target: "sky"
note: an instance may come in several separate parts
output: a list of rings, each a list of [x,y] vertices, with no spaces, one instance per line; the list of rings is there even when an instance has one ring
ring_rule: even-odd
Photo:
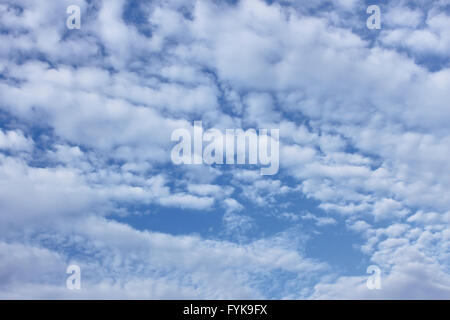
[[[0,299],[450,299],[450,0],[382,1],[341,0],[285,1],[242,0],[238,1],[180,1],[0,0]],[[204,129],[279,129],[279,169],[274,175],[261,175],[259,164],[175,164],[170,155],[176,143],[170,136],[177,129],[193,130],[194,121],[202,121]],[[381,29],[369,29],[366,24],[368,5],[380,6]],[[67,6],[80,7],[81,28],[67,28]],[[67,288],[68,266],[79,265],[81,289]],[[381,288],[373,289],[367,285],[370,265],[380,269]]]

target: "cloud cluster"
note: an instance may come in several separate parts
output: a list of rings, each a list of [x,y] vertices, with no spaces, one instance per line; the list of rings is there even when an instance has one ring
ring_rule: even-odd
[[[382,6],[382,29],[367,37],[364,2],[355,0],[305,2],[245,0],[234,3],[210,1],[155,1],[129,4],[125,1],[4,1],[0,5],[0,292],[1,298],[346,298],[450,298],[449,258],[450,158],[450,90],[448,1],[418,1],[417,5],[401,0]],[[179,127],[191,130],[194,119],[214,128],[280,128],[280,171],[275,177],[263,177],[249,167],[203,166],[175,166],[170,161],[171,132]],[[341,229],[353,236],[354,248],[383,270],[383,290],[371,291],[365,285],[365,276],[355,274],[354,266],[338,267],[307,253],[308,239],[316,234],[316,228]],[[144,223],[149,215],[162,216],[165,224],[177,225],[191,210],[215,228],[212,233],[178,234],[158,230],[158,224],[140,229],[134,222]],[[65,289],[65,267],[74,261],[82,267],[84,289],[75,293]],[[82,14],[81,30],[67,30],[65,24],[67,5],[79,4]]]

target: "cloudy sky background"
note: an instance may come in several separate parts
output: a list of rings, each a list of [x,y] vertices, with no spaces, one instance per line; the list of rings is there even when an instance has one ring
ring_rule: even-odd
[[[339,0],[333,1],[178,1],[50,1],[0,0],[0,298],[82,298],[339,299],[344,298],[371,299],[450,298],[450,0],[378,1]],[[191,128],[194,120],[202,120],[204,128],[280,128],[280,171],[274,176],[261,176],[257,167],[237,166],[172,165],[170,133],[176,128]],[[81,266],[81,290],[66,289],[66,267],[72,263]],[[368,290],[366,268],[374,264],[382,269],[382,290]],[[367,7],[372,4],[380,5],[382,30],[366,29]],[[68,30],[66,8],[73,4],[81,7],[81,30]]]

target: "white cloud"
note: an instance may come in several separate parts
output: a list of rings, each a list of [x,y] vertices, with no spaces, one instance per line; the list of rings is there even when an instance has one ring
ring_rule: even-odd
[[[34,272],[29,274],[29,278],[19,278],[23,270],[17,269],[13,274],[16,278],[4,278],[2,298],[18,297],[23,298],[54,298],[58,297],[71,298],[100,298],[104,297],[121,298],[180,298],[195,297],[199,298],[264,297],[265,293],[261,291],[258,284],[261,277],[270,278],[272,271],[281,270],[299,275],[308,273],[312,274],[324,269],[327,265],[301,257],[292,245],[292,236],[281,234],[271,238],[257,240],[245,245],[238,245],[230,242],[205,240],[195,236],[176,236],[160,233],[136,231],[127,225],[92,217],[71,226],[63,224],[51,237],[63,237],[59,241],[68,245],[76,245],[86,251],[96,252],[96,259],[80,256],[74,262],[45,249],[33,248],[20,245],[14,256],[10,256],[8,260],[1,260],[9,265],[1,270],[8,270],[20,261],[27,270],[31,267],[30,262],[37,259],[41,264],[34,263]],[[65,270],[66,264],[77,262],[80,266],[86,280],[82,277],[82,290],[75,294],[64,288],[66,282],[57,280],[66,277]],[[64,235],[67,228],[77,232],[78,238],[71,238]],[[45,281],[44,274],[50,277],[50,281]],[[2,243],[0,250],[6,245]],[[87,276],[94,273],[95,277]]]
[[[165,206],[173,206],[182,208],[199,209],[206,209],[211,207],[214,203],[214,198],[208,197],[199,197],[193,196],[189,194],[175,194],[162,198],[158,201]]]
[[[383,15],[383,21],[386,25],[396,27],[409,27],[414,28],[418,26],[422,21],[423,15],[422,11],[418,9],[414,10],[407,7],[394,6],[396,7],[390,7],[388,11]]]
[[[313,220],[317,226],[322,227],[320,226],[333,225],[337,223],[337,222],[334,218],[330,217],[320,217],[316,216],[309,212],[304,215],[303,215],[300,217],[304,220]]]
[[[33,147],[33,141],[25,137],[21,131],[14,131],[12,130],[8,131],[4,131],[0,129],[0,149],[15,151],[26,151],[30,152]]]
[[[140,27],[123,20],[125,1],[103,2],[99,6],[76,0],[83,12],[82,30],[69,34],[64,26],[67,1],[13,2],[24,9],[20,11],[8,1],[0,6],[0,27],[10,31],[0,34],[0,84],[2,127],[0,131],[0,203],[2,236],[15,241],[2,243],[1,250],[17,249],[17,255],[3,262],[8,270],[24,262],[38,265],[37,275],[54,272],[66,259],[57,245],[55,253],[14,235],[21,230],[60,229],[51,241],[59,245],[61,240],[80,244],[86,268],[103,270],[102,279],[89,280],[83,297],[208,297],[213,298],[264,297],[266,292],[257,286],[260,280],[273,285],[272,270],[295,273],[323,270],[324,264],[305,258],[287,244],[294,234],[262,238],[242,245],[190,236],[174,236],[149,231],[141,232],[123,224],[105,220],[98,216],[130,213],[121,203],[165,206],[198,210],[224,210],[223,223],[228,230],[249,230],[252,221],[243,204],[248,201],[263,209],[283,208],[284,217],[296,220],[278,199],[299,194],[314,201],[331,216],[306,216],[319,226],[336,224],[342,220],[365,239],[359,249],[386,270],[385,291],[367,292],[362,277],[335,277],[335,283],[318,283],[312,297],[423,298],[448,296],[448,219],[450,176],[442,173],[450,172],[449,99],[450,72],[444,62],[436,71],[415,63],[418,56],[432,54],[446,60],[449,47],[449,16],[439,11],[441,4],[433,4],[422,10],[389,7],[380,37],[372,44],[338,21],[359,7],[355,0],[335,2],[336,12],[313,12],[322,2],[281,4],[250,0],[232,4],[199,1],[183,7],[185,15],[176,10],[184,4],[172,0],[141,5],[145,18]],[[219,128],[246,126],[279,126],[281,139],[281,170],[274,179],[262,179],[257,170],[198,167],[170,167],[170,132],[177,127],[190,128],[193,116]],[[9,279],[5,274],[0,285],[8,286],[6,297],[72,297],[53,283],[37,283],[30,278],[18,280],[27,270],[18,268]],[[119,269],[118,282],[106,274]],[[151,29],[151,36],[142,34],[139,27]],[[158,272],[151,273],[148,266],[155,267]]]

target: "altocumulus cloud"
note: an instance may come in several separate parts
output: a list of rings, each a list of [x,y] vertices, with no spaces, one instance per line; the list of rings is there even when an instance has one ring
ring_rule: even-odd
[[[450,298],[449,252],[450,236],[450,134],[449,1],[393,1],[381,6],[382,30],[366,30],[366,4],[362,1],[275,1],[245,0],[233,2],[201,1],[40,1],[3,1],[0,5],[0,249],[0,298],[347,298]],[[191,129],[197,119],[209,128],[276,128],[280,130],[280,170],[275,176],[260,176],[259,169],[248,166],[172,165],[170,133],[179,128]],[[66,269],[69,264],[78,264],[82,271],[82,290],[65,289]],[[367,290],[366,266],[374,264],[382,269],[382,290]],[[79,5],[82,21],[80,30],[66,29],[67,6]]]

